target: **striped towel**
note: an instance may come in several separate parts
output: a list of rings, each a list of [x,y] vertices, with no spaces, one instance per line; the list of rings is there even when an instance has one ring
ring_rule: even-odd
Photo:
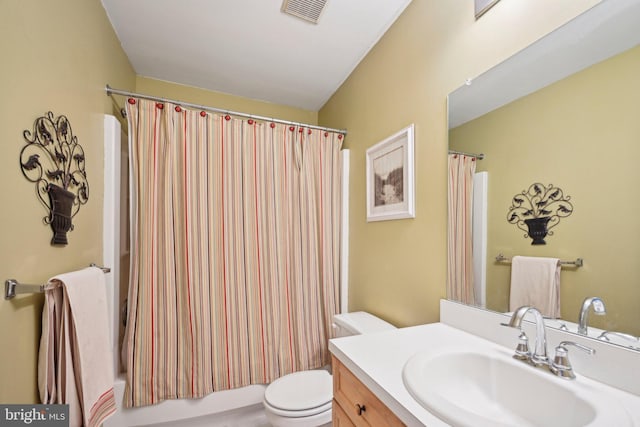
[[[91,267],[79,271],[62,274],[50,279],[45,295],[38,369],[38,382],[42,404],[69,404],[69,427],[81,426],[96,427],[116,411],[113,387],[114,376],[109,333],[107,295],[104,274],[99,268]]]

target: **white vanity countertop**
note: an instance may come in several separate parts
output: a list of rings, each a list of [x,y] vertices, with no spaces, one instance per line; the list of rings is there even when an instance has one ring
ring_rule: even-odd
[[[331,352],[349,369],[386,405],[408,426],[424,426],[435,427],[448,425],[422,407],[409,393],[403,384],[402,371],[407,361],[416,353],[433,350],[434,346],[461,347],[465,346],[482,348],[488,345],[496,348],[500,351],[511,354],[511,350],[492,342],[443,323],[435,323],[389,331],[332,339],[329,345]],[[634,408],[632,415],[634,424],[640,426],[640,397],[614,388],[610,388],[611,394],[621,402],[626,402],[625,408]],[[594,382],[588,378],[582,376],[577,372],[578,377],[575,381]]]
[[[387,406],[408,426],[446,426],[448,425],[430,413],[414,400],[405,387],[402,378],[402,369],[409,358],[416,353],[427,349],[436,341],[443,344],[455,344],[458,334],[470,335],[452,327],[439,323],[430,324],[376,333],[339,338],[330,340],[329,347],[332,353]]]

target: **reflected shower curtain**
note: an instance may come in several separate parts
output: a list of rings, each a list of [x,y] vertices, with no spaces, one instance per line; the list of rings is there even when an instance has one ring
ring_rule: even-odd
[[[132,251],[127,332],[127,383],[124,403],[129,406],[154,404],[165,399],[202,397],[210,392],[268,382],[290,372],[321,367],[329,361],[327,341],[330,337],[332,316],[339,308],[340,147],[342,138],[337,133],[238,119],[139,99],[128,103],[132,192]]]
[[[476,167],[475,158],[456,154],[449,154],[448,159],[448,259],[447,298],[467,304],[476,305],[473,271],[472,235],[473,178]]]

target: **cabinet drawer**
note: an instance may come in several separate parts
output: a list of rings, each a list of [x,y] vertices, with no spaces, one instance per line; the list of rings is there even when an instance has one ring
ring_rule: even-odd
[[[342,411],[348,416],[355,426],[387,426],[391,427],[404,425],[388,408],[337,359],[333,356],[333,366],[334,398],[340,406]]]
[[[355,427],[355,425],[344,411],[338,402],[334,398],[332,406],[332,427]]]

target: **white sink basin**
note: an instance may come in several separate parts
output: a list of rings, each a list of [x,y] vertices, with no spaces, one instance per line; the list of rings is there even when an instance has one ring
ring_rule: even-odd
[[[446,422],[455,426],[489,427],[506,426],[560,426],[564,427],[583,426],[633,426],[632,421],[624,408],[591,383],[585,386],[577,380],[569,381],[555,377],[549,373],[512,358],[503,352],[493,350],[472,352],[458,349],[457,350],[419,353],[410,358],[403,369],[403,381],[410,394],[426,409]]]

